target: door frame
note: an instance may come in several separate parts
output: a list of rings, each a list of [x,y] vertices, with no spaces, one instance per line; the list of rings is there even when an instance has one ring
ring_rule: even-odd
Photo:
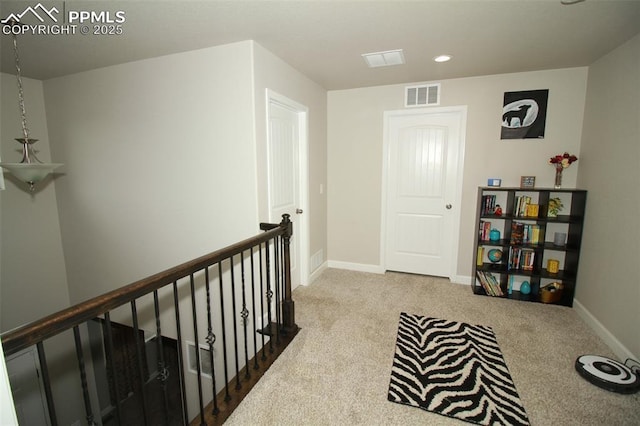
[[[269,129],[269,119],[271,111],[271,105],[276,105],[296,113],[298,121],[298,138],[299,144],[298,155],[299,177],[298,175],[299,195],[298,204],[303,211],[303,213],[290,218],[299,222],[299,254],[299,262],[300,284],[306,286],[309,282],[309,256],[310,248],[309,237],[310,233],[309,226],[309,196],[308,192],[309,184],[309,175],[308,118],[309,108],[297,102],[272,90],[266,88],[266,108],[267,174],[267,204],[270,223],[279,223],[282,219],[273,217],[271,201],[271,185],[270,178],[271,174],[270,153],[271,140]]]
[[[451,245],[451,268],[448,276],[451,281],[458,276],[457,271],[459,244],[463,177],[464,173],[464,158],[466,138],[467,105],[460,106],[437,107],[384,111],[383,117],[383,151],[381,193],[381,220],[380,243],[380,265],[383,273],[387,271],[386,258],[387,206],[388,185],[390,161],[390,148],[389,122],[391,117],[397,117],[415,115],[448,114],[458,114],[460,119],[459,137],[458,164],[456,179],[455,198],[452,203],[458,207],[453,210],[452,223],[457,224],[453,230],[453,238],[454,244]]]

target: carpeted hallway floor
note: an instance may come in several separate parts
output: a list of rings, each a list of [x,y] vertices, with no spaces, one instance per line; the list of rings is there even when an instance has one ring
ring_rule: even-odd
[[[414,408],[386,401],[399,316],[402,311],[492,327],[532,425],[640,425],[640,393],[629,395],[615,394],[593,386],[578,375],[574,368],[575,358],[586,353],[615,357],[612,352],[578,316],[571,308],[474,296],[468,286],[452,284],[446,279],[395,273],[381,275],[330,269],[309,286],[297,288],[293,293],[296,306],[296,322],[302,329],[296,338],[232,415],[225,424],[236,425],[461,425],[466,423]]]

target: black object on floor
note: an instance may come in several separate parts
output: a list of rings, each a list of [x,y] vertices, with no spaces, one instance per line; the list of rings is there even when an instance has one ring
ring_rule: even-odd
[[[582,355],[576,359],[575,367],[579,374],[588,381],[593,384],[609,391],[626,394],[631,394],[640,391],[640,378],[632,369],[621,363],[612,359],[597,355]]]

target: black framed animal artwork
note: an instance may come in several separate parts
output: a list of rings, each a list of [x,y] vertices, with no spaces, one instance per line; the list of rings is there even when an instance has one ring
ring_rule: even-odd
[[[548,97],[548,89],[543,90],[536,90],[513,92],[505,92],[502,115],[502,120],[501,139],[515,139],[544,138]]]

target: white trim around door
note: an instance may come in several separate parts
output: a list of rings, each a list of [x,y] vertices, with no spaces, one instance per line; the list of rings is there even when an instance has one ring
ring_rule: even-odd
[[[292,277],[292,281],[305,285],[309,285],[309,254],[310,250],[309,243],[309,197],[308,190],[309,186],[308,145],[308,117],[309,111],[307,107],[280,94],[270,89],[266,89],[266,97],[267,149],[268,170],[271,170],[269,147],[270,141],[269,126],[272,106],[274,106],[288,110],[296,114],[297,120],[298,156],[297,154],[299,198],[297,202],[297,209],[302,212],[298,214],[291,214],[291,221],[297,221],[299,226],[294,228],[298,232],[293,236],[298,239],[299,280]],[[268,184],[268,202],[269,220],[273,223],[279,223],[282,218],[273,216],[272,199],[271,195],[272,187]]]

